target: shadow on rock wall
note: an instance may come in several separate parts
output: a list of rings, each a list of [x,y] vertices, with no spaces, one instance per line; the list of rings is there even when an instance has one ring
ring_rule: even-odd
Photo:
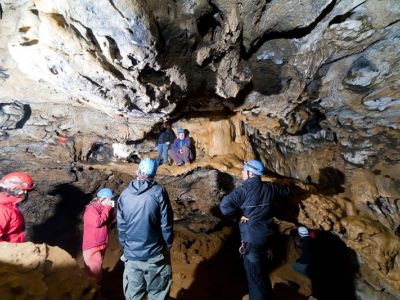
[[[123,278],[124,264],[120,259],[115,266],[112,271],[104,271],[102,281],[100,282],[101,288],[102,297],[105,299],[114,300],[124,300],[125,298],[123,292]]]
[[[240,241],[238,233],[236,233],[229,237],[228,237],[223,246],[218,253],[209,259],[201,262],[196,269],[194,277],[195,277],[194,281],[187,290],[182,289],[178,294],[176,299],[183,300],[224,299],[237,300],[241,300],[246,293],[247,295],[246,275],[237,249]]]
[[[241,300],[248,292],[246,275],[238,249],[240,242],[239,234],[237,231],[227,239],[218,253],[209,259],[200,263],[196,269],[194,283],[186,290],[181,290],[177,296],[176,300],[219,299]],[[275,269],[284,264],[287,258],[287,242],[288,236],[277,234],[270,237],[269,247],[274,255],[267,263],[267,268],[270,274]],[[308,298],[298,293],[299,285],[293,282],[285,283],[279,282],[274,285],[274,291],[275,299],[279,300],[283,299],[298,300],[304,300]]]
[[[344,192],[345,175],[339,170],[335,168],[331,167],[328,167],[320,169],[319,178],[318,188],[319,192],[320,193],[324,195],[332,195]]]
[[[317,232],[317,236],[313,243],[311,249],[311,257],[310,274],[312,285],[313,295],[320,300],[336,300],[341,299],[352,300],[356,300],[355,289],[355,285],[354,281],[358,271],[358,265],[356,253],[345,245],[345,243],[338,237],[328,232]]]
[[[0,79],[2,79],[4,81],[9,78],[9,73],[8,75],[7,69],[4,68],[0,66]],[[0,17],[1,15],[1,5],[0,7]]]
[[[59,184],[52,190],[48,194],[57,198],[57,202],[54,214],[42,224],[33,226],[32,231],[32,241],[36,243],[46,243],[52,246],[58,246],[70,253],[75,258],[81,250],[82,243],[81,220],[81,216],[86,204],[90,201],[91,195],[85,193],[77,187],[71,184]]]
[[[309,196],[308,192],[296,187],[294,190],[293,195],[285,199],[280,199],[273,204],[273,216],[277,217],[280,220],[296,224],[298,223],[299,207],[300,203]]]

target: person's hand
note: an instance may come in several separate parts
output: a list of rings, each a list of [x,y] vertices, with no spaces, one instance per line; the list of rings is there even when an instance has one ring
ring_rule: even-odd
[[[242,216],[240,220],[241,225],[242,224],[246,224],[247,223],[249,219],[244,216]]]
[[[168,145],[171,143],[169,142],[164,143],[167,145]]]
[[[103,205],[113,207],[114,205],[114,201],[113,201],[109,199],[106,199],[102,201],[102,203]]]
[[[181,149],[180,148],[179,153],[183,154],[183,150]]]

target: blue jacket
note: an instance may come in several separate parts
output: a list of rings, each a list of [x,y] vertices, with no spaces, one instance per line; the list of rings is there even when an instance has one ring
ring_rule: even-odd
[[[165,247],[171,247],[173,240],[173,213],[167,192],[162,186],[154,182],[139,180],[132,180],[129,185],[122,193],[118,201],[117,214],[117,221],[119,240],[125,256],[128,260],[146,260],[162,253]]]
[[[238,220],[242,216],[248,217],[249,221],[245,224],[240,224],[241,239],[256,246],[264,246],[267,242],[269,236],[273,233],[270,227],[272,220],[271,202],[288,196],[292,193],[289,187],[261,181],[260,177],[256,176],[248,179],[243,182],[242,185],[226,196],[225,196],[220,204],[220,209],[223,215],[230,217],[231,219]]]
[[[190,148],[191,146],[191,144],[190,137],[186,137],[182,140],[181,141],[178,137],[171,146],[171,149],[174,151],[176,151],[182,148],[182,147],[186,147]]]

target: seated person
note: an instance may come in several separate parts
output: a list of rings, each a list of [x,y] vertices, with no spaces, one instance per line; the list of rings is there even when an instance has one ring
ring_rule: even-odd
[[[171,146],[171,150],[170,148],[169,153],[170,156],[175,162],[178,166],[182,165],[186,163],[189,163],[193,156],[191,149],[191,144],[190,139],[187,135],[185,138],[185,133],[184,129],[180,128],[178,130],[178,137]]]
[[[157,162],[160,166],[161,163],[166,164],[168,164],[168,152],[169,146],[175,139],[175,133],[172,131],[170,123],[166,121],[167,122],[164,122],[160,133],[157,139],[157,149],[158,155]]]

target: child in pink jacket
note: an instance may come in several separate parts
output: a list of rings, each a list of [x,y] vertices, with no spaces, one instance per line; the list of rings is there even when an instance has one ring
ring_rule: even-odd
[[[111,189],[107,188],[102,188],[97,194],[97,198],[93,199],[90,204],[86,206],[85,212],[83,218],[84,225],[83,238],[83,256],[86,268],[87,268],[90,275],[94,277],[98,281],[100,281],[102,276],[102,263],[107,245],[108,239],[108,226],[113,218],[112,209],[114,205],[114,201],[112,201],[113,193]]]

